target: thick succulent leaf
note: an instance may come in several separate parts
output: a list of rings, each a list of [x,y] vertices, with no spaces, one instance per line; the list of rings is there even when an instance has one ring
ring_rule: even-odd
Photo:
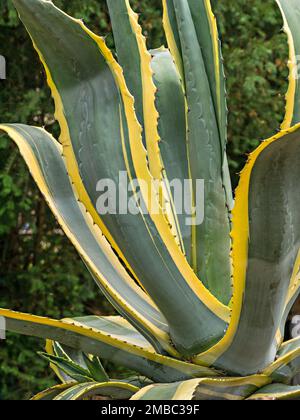
[[[280,327],[277,332],[276,338],[278,345],[281,345],[283,341],[285,332],[286,322],[294,304],[299,296],[300,292],[300,251],[299,251],[294,267],[289,287],[286,297],[286,299],[282,317]]]
[[[286,113],[282,128],[286,129],[300,122],[300,94],[299,71],[300,38],[300,31],[299,27],[300,17],[300,4],[298,0],[276,0],[280,9],[281,10],[284,22],[284,29],[288,37],[289,51],[289,69],[290,73],[289,78],[289,88],[286,97]]]
[[[133,400],[188,400],[192,401],[209,400],[243,400],[247,398],[263,386],[270,383],[270,379],[262,375],[245,378],[233,378],[227,379],[223,378],[217,379],[198,379],[170,384],[151,385],[144,388],[131,398]]]
[[[198,42],[203,55],[205,68],[213,101],[215,114],[217,119],[223,164],[222,172],[223,184],[226,194],[226,201],[229,210],[233,208],[233,203],[232,189],[228,163],[225,151],[227,138],[227,114],[226,93],[225,78],[221,48],[216,20],[213,13],[210,0],[186,0],[191,11],[192,24],[196,32]],[[175,4],[173,0],[163,0],[163,4],[164,14],[163,18],[164,28],[169,47],[174,58],[182,78],[184,81],[186,71],[183,56],[184,51],[181,42],[175,8]]]
[[[61,371],[63,372],[69,377],[76,382],[83,383],[90,382],[94,382],[94,380],[91,376],[89,370],[85,369],[73,362],[64,358],[55,356],[40,352],[39,355],[51,364],[57,367]]]
[[[204,62],[212,96],[220,134],[221,150],[223,150],[223,184],[226,192],[227,204],[230,210],[233,208],[233,200],[231,180],[229,171],[229,167],[226,154],[227,130],[227,115],[226,84],[221,47],[221,43],[219,39],[217,22],[211,6],[211,0],[188,0],[189,5],[199,44],[203,54]]]
[[[183,64],[181,43],[180,36],[177,23],[177,19],[174,5],[173,0],[162,0],[163,6],[163,24],[166,37],[169,48],[174,59],[179,72],[183,83],[184,83],[185,79],[185,70]]]
[[[191,189],[188,181],[190,178],[190,169],[188,159],[188,153],[186,115],[186,109],[185,98],[179,74],[174,63],[173,58],[168,49],[162,48],[155,50],[151,50],[152,60],[153,79],[157,89],[156,94],[156,107],[159,113],[158,129],[161,140],[160,149],[164,168],[166,173],[166,177],[169,187],[171,182],[178,179],[181,183],[180,186],[185,185],[186,189],[184,198],[191,209],[192,203]],[[181,233],[182,245],[187,259],[191,264],[192,240],[192,227],[186,222],[190,215],[177,200],[175,187],[170,189],[172,199],[177,215],[178,229]],[[176,106],[170,106],[171,99]],[[181,198],[183,194],[179,192]]]
[[[240,375],[247,375],[262,371],[275,360],[278,346],[276,336],[285,306],[295,262],[298,257],[300,242],[300,215],[299,211],[300,201],[299,187],[300,167],[300,126],[298,125],[292,129],[284,131],[264,142],[251,156],[242,174],[236,196],[236,202],[233,214],[233,250],[232,254],[234,269],[234,292],[232,308],[232,320],[223,340],[208,352],[200,356],[199,360],[209,362],[215,366]]]
[[[282,382],[290,385],[294,377],[300,373],[300,337],[282,344],[277,355],[276,361],[267,368],[264,372],[266,375],[271,376],[274,382]]]
[[[225,150],[227,135],[227,115],[226,96],[225,77],[217,25],[216,19],[213,13],[210,0],[187,0],[196,32],[198,41],[202,51],[204,64],[206,71],[213,100],[216,115],[219,127],[222,150]]]
[[[221,144],[224,151],[227,137],[227,117],[226,94],[225,78],[222,54],[216,19],[213,13],[210,0],[185,0],[188,4],[190,11],[198,42],[202,50],[204,64],[206,71],[212,96],[219,127]],[[163,20],[167,41],[172,54],[179,69],[184,68],[183,57],[183,52],[175,8],[176,4],[173,0],[163,0],[164,17]],[[184,69],[180,71],[182,79],[185,80]]]
[[[173,0],[182,53],[182,59],[185,76],[184,80],[189,112],[187,116],[188,128],[188,150],[193,189],[193,201],[199,203],[199,197],[196,197],[197,187],[197,180],[204,180],[205,186],[204,215],[205,215],[203,223],[196,226],[195,233],[196,262],[195,268],[200,278],[213,294],[227,305],[231,297],[230,227],[230,223],[222,177],[223,165],[223,145],[221,148],[218,126],[212,95],[204,62],[204,58],[195,27],[188,0]]]
[[[157,341],[165,341],[165,348],[169,347],[166,321],[149,298],[136,284],[126,272],[98,228],[94,225],[83,204],[79,202],[75,194],[68,176],[62,155],[62,147],[46,131],[38,128],[20,125],[6,126],[1,125],[0,130],[6,131],[16,143],[36,182],[64,231],[75,247],[92,273],[98,285],[115,307],[153,342],[160,346]]]
[[[41,392],[34,396],[31,400],[36,401],[47,401],[52,400],[60,394],[68,389],[73,387],[75,383],[69,383],[67,384],[62,384],[52,387]]]
[[[300,386],[289,386],[281,384],[274,384],[264,387],[258,391],[247,400],[300,400]]]
[[[170,326],[171,337],[178,350],[187,355],[195,354],[219,340],[224,334],[230,311],[213,296],[198,279],[180,249],[170,229],[168,221],[156,202],[157,197],[148,198],[148,193],[151,189],[152,178],[148,170],[146,155],[141,138],[141,130],[134,113],[133,99],[129,93],[121,70],[102,39],[91,33],[82,23],[69,17],[54,6],[51,2],[40,0],[14,0],[22,20],[33,39],[48,73],[48,79],[59,111],[57,117],[63,130],[62,140],[69,173],[81,200],[85,202],[87,195],[95,207],[98,200],[96,185],[99,180],[110,179],[115,185],[120,187],[119,194],[127,194],[127,185],[119,185],[119,172],[127,173],[129,186],[136,178],[140,183],[141,197],[137,197],[137,189],[133,187],[134,194],[133,199],[137,207],[137,215],[116,213],[103,215],[103,220],[142,284],[165,316]],[[138,199],[148,204],[149,209],[158,207],[159,212],[142,215]]]
[[[162,179],[162,166],[159,151],[159,135],[157,129],[159,115],[158,114],[155,105],[155,86],[152,79],[151,56],[146,47],[146,40],[142,34],[142,30],[138,22],[138,15],[135,14],[130,5],[129,0],[107,0],[112,26],[118,61],[123,69],[126,82],[129,90],[135,99],[135,107],[138,120],[143,128],[143,132],[148,155],[150,171],[155,179]]]
[[[110,361],[133,370],[147,377],[156,382],[172,382],[189,379],[196,377],[215,377],[220,375],[217,371],[157,354],[153,348],[148,347],[140,347],[130,341],[130,336],[127,341],[126,333],[124,336],[108,331],[107,323],[104,319],[103,328],[98,324],[98,330],[89,326],[85,326],[81,323],[66,321],[59,321],[11,311],[0,308],[0,316],[4,317],[6,321],[7,330],[17,333],[56,341],[64,345],[88,354],[96,355],[102,359]]]
[[[94,329],[95,330],[103,331],[110,335],[110,336],[119,340],[129,342],[131,345],[143,348],[148,351],[153,351],[153,348],[149,342],[129,323],[122,317],[114,316],[103,317],[97,316],[88,316],[86,317],[77,318],[71,319],[64,319],[65,322]]]
[[[107,0],[112,25],[118,60],[123,70],[128,89],[135,99],[135,108],[137,117],[139,122],[143,128],[143,142],[147,149],[147,153],[149,168],[153,178],[160,181],[157,192],[159,195],[160,202],[167,215],[174,236],[178,242],[178,245],[182,246],[182,238],[176,218],[176,212],[167,188],[164,187],[165,180],[164,165],[160,154],[159,141],[161,141],[158,130],[158,121],[160,117],[155,102],[155,96],[156,88],[153,82],[153,72],[151,66],[151,55],[147,49],[146,40],[142,33],[142,29],[138,22],[138,16],[131,8],[129,0]]]
[[[136,22],[136,18],[127,0],[107,0],[107,4],[111,21],[118,62],[122,67],[127,86],[130,92],[133,96],[135,100],[135,109],[138,120],[141,126],[144,127],[144,109],[143,86],[143,70],[147,69],[148,78],[151,82],[152,77],[149,72],[149,54],[145,52],[144,41],[140,28],[137,30],[138,23]]]
[[[91,383],[81,384],[77,384],[61,393],[53,399],[56,400],[78,400],[89,399],[98,396],[104,397],[108,397],[112,399],[123,400],[127,400],[140,389],[135,386],[121,382],[113,381],[108,382],[92,384]]]
[[[152,346],[123,318],[116,316],[101,317],[97,316],[90,316],[71,319],[64,319],[64,321],[73,325],[87,327],[99,331],[104,331],[112,337],[117,339],[123,342],[127,342],[134,346],[142,348],[149,352],[153,352]],[[48,354],[69,358],[84,369],[89,371],[94,381],[99,382],[105,382],[109,379],[99,359],[95,356],[87,355],[57,343],[47,340],[46,350]],[[55,366],[51,366],[58,377],[64,382],[68,382],[73,378],[67,375],[60,369],[55,368]]]

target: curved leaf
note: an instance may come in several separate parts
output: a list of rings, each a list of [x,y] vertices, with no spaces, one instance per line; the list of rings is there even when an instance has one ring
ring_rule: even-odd
[[[74,383],[66,383],[68,384],[63,384],[52,387],[41,392],[36,395],[30,400],[34,401],[47,401],[52,400],[56,397],[61,393],[74,386]]]
[[[169,48],[174,59],[181,77],[183,84],[185,79],[185,72],[183,64],[181,42],[177,22],[176,14],[174,6],[173,0],[162,0],[163,6],[163,24],[166,37]]]
[[[147,351],[153,352],[153,348],[145,338],[129,323],[121,317],[115,316],[102,317],[98,316],[89,316],[85,317],[81,317],[72,319],[64,319],[64,322],[69,323],[73,325],[81,326],[90,328],[104,332],[110,335],[111,337],[121,341],[125,341],[129,343],[133,346],[145,349]]]
[[[223,184],[226,192],[227,206],[231,211],[234,203],[233,200],[231,182],[227,157],[225,152],[227,137],[227,111],[225,78],[222,54],[216,19],[213,13],[210,0],[187,0],[198,41],[203,55],[205,67],[210,89],[214,104],[215,114],[217,119],[219,130],[221,148],[223,155],[222,159],[223,163],[222,176],[223,174]],[[174,0],[163,0],[163,23],[168,45],[174,58],[181,75],[182,80],[185,80],[185,72],[183,58],[183,53],[174,4]]]
[[[102,39],[89,31],[82,23],[69,17],[54,6],[51,2],[40,0],[14,0],[25,26],[33,38],[48,73],[48,79],[59,111],[58,118],[63,129],[62,141],[68,169],[73,183],[85,202],[85,191],[95,207],[98,200],[96,185],[99,180],[109,179],[120,189],[120,193],[127,193],[127,187],[119,184],[120,171],[127,174],[126,180],[133,190],[133,197],[139,214],[123,214],[119,211],[115,214],[107,214],[101,217],[118,244],[137,277],[167,319],[172,340],[177,349],[188,356],[209,347],[223,336],[230,313],[229,308],[222,304],[207,290],[194,273],[180,249],[170,229],[168,221],[160,208],[156,197],[148,197],[152,182],[152,178],[148,170],[146,155],[141,139],[141,130],[135,115],[133,99],[129,93],[121,70]],[[132,185],[134,179],[139,180],[142,200],[150,209],[158,207],[158,213],[142,214],[136,188]]]
[[[209,362],[219,368],[241,375],[253,374],[263,370],[274,361],[277,351],[276,333],[280,326],[294,265],[299,253],[300,241],[300,214],[298,210],[300,205],[299,183],[300,169],[300,124],[291,129],[282,132],[265,142],[252,154],[242,174],[236,196],[236,203],[233,215],[233,241],[234,291],[231,323],[224,339],[208,352],[200,356],[198,360]]]
[[[151,50],[152,59],[153,79],[157,89],[156,94],[156,106],[159,113],[158,129],[161,140],[160,147],[161,154],[167,179],[170,183],[180,181],[179,188],[185,186],[184,196],[185,204],[188,204],[188,211],[192,206],[192,199],[190,185],[189,181],[190,177],[190,169],[188,159],[188,153],[185,98],[179,74],[173,61],[173,58],[167,49],[162,48],[155,50]],[[178,229],[181,233],[182,245],[189,263],[191,263],[192,241],[192,227],[188,225],[187,220],[191,215],[187,212],[182,204],[177,202],[178,195],[182,199],[183,192],[177,190],[176,185],[169,191],[176,210],[179,227]],[[170,97],[175,105],[177,106],[170,106]]]
[[[276,361],[267,368],[264,372],[265,375],[271,376],[274,382],[282,382],[290,385],[294,377],[300,373],[300,338],[296,338],[296,339],[283,343],[279,350],[277,356]]]
[[[189,6],[197,35],[198,41],[202,51],[207,75],[212,96],[220,134],[221,149],[223,152],[223,183],[226,193],[228,209],[232,210],[234,204],[233,200],[231,180],[229,171],[229,167],[226,154],[227,132],[227,101],[226,82],[221,47],[221,43],[219,37],[217,23],[215,16],[212,10],[211,0],[188,0]]]
[[[132,400],[178,400],[182,401],[186,400],[190,401],[211,400],[243,400],[247,398],[260,388],[271,382],[266,376],[259,375],[246,378],[235,378],[205,379],[196,379],[188,381],[171,384],[167,384],[151,385],[141,390],[130,399]]]
[[[276,338],[278,345],[282,344],[284,337],[286,324],[288,317],[300,293],[300,251],[299,251],[294,267],[290,283],[286,297],[286,299],[280,326],[277,332]]]
[[[298,0],[276,0],[282,14],[284,22],[284,30],[286,33],[288,38],[289,52],[289,86],[286,98],[286,113],[284,121],[282,125],[282,129],[286,129],[300,122],[300,95],[299,72],[300,37],[299,23],[300,19],[300,5]]]
[[[295,386],[295,387],[279,384],[273,384],[265,387],[258,391],[247,400],[300,400],[300,386]]]
[[[153,82],[153,71],[151,67],[151,55],[147,49],[146,40],[142,33],[142,29],[138,22],[138,16],[131,8],[129,0],[119,1],[111,0],[107,0],[112,26],[117,53],[118,61],[122,68],[129,91],[135,99],[135,107],[137,118],[143,129],[143,141],[147,149],[147,154],[150,172],[155,180],[159,180],[158,191],[160,202],[167,215],[173,233],[180,246],[182,246],[182,239],[176,218],[176,214],[173,203],[170,200],[168,188],[164,188],[165,179],[164,168],[164,164],[161,158],[159,143],[161,140],[158,130],[158,123],[160,116],[156,107],[155,98],[156,88]]]
[[[212,96],[219,127],[222,148],[225,152],[225,148],[227,136],[227,117],[226,96],[225,79],[223,63],[216,19],[211,8],[210,0],[187,0],[197,36],[198,42],[201,48],[203,56],[203,60],[207,75]]]
[[[7,330],[17,333],[57,341],[62,344],[85,353],[95,355],[102,359],[110,361],[138,372],[156,382],[164,382],[169,381],[173,382],[192,378],[193,377],[215,377],[220,375],[215,370],[185,362],[157,354],[153,348],[147,347],[139,347],[134,343],[130,343],[130,336],[128,342],[125,333],[123,337],[119,334],[115,335],[108,330],[107,323],[104,318],[102,325],[99,324],[97,329],[76,322],[66,321],[59,321],[11,311],[0,308],[0,316],[4,317],[6,321]]]
[[[213,98],[204,62],[204,58],[195,27],[188,0],[173,0],[177,29],[180,41],[183,67],[185,77],[184,81],[189,111],[187,115],[188,131],[188,155],[193,188],[193,202],[199,204],[199,197],[196,197],[197,191],[197,180],[204,180],[205,186],[204,212],[205,216],[203,223],[198,223],[195,230],[195,245],[197,252],[197,260],[194,268],[197,272],[199,277],[212,293],[220,300],[227,305],[231,297],[230,223],[225,192],[223,186],[223,160],[224,148],[220,143],[220,137],[218,123],[214,107]]]
[[[139,388],[129,384],[123,382],[111,381],[109,382],[93,384],[88,383],[84,384],[79,384],[72,387],[63,392],[54,398],[54,400],[81,400],[91,398],[97,396],[108,397],[113,399],[122,400],[126,400],[128,399],[139,390]]]
[[[168,343],[167,324],[163,317],[149,298],[134,282],[122,266],[98,228],[92,222],[83,204],[79,203],[70,182],[62,156],[62,148],[46,131],[38,128],[20,125],[0,125],[0,130],[4,130],[15,141],[37,184],[63,229],[91,271],[100,288],[121,313],[149,337],[154,343],[161,340],[165,342],[166,348],[170,347]],[[156,335],[162,337],[156,340]]]
[[[159,135],[157,130],[158,120],[159,116],[155,106],[155,87],[152,79],[151,56],[146,47],[146,41],[142,33],[142,30],[138,22],[138,15],[135,14],[130,5],[129,0],[107,0],[112,26],[118,59],[119,63],[123,69],[125,78],[129,91],[135,99],[135,107],[138,120],[144,130],[145,143],[148,155],[150,171],[155,179],[162,179],[162,165],[159,152]]]

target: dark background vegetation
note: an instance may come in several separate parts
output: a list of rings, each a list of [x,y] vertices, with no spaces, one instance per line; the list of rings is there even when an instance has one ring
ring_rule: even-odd
[[[61,232],[40,195],[16,149],[3,135],[0,139],[0,306],[57,318],[87,314],[106,314],[114,312],[109,304],[101,297],[76,253]],[[247,153],[255,148],[261,140],[270,136],[278,130],[284,114],[284,96],[287,89],[287,51],[285,35],[281,31],[282,21],[274,0],[234,0],[214,0],[214,5],[220,28],[228,82],[229,110],[229,144],[228,148],[233,181],[236,186],[237,174],[244,164]],[[53,104],[46,84],[43,70],[31,45],[30,41],[9,0],[0,0],[0,54],[7,58],[7,81],[0,81],[0,122],[19,122],[45,126],[56,135],[60,133],[53,117]],[[54,383],[54,379],[45,362],[35,355],[43,346],[41,341],[9,334],[6,342],[0,342],[0,400],[28,398],[38,391]],[[108,36],[107,43],[113,47],[113,40],[110,34],[110,26],[104,0],[54,0],[54,3],[70,14],[81,18],[97,33]],[[161,0],[132,0],[132,5],[140,13],[145,33],[148,37],[149,47],[153,48],[165,43],[161,25]],[[117,367],[110,367],[113,375],[122,374]]]

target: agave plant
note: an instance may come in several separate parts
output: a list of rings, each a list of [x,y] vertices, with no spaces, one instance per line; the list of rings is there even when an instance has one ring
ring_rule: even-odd
[[[296,57],[300,52],[300,4],[298,0],[276,0],[282,12],[290,53],[290,76],[285,119],[280,132],[262,144],[249,158],[233,200],[226,153],[227,119],[225,79],[217,25],[209,0],[163,0],[164,26],[169,48],[148,51],[137,16],[131,8],[128,0],[107,0],[114,36],[116,56],[106,46],[104,39],[91,32],[81,20],[75,20],[46,0],[13,0],[44,66],[56,108],[56,118],[60,125],[61,135],[58,141],[42,128],[20,125],[1,125],[1,130],[10,136],[18,146],[38,186],[65,233],[77,250],[100,289],[121,316],[107,318],[94,316],[60,321],[1,309],[0,313],[10,331],[47,339],[46,353],[42,354],[50,363],[63,384],[41,393],[35,399],[83,399],[97,395],[118,399],[150,400],[255,399],[294,399],[300,397],[300,387],[290,385],[300,370],[300,338],[284,343],[284,329],[287,316],[300,291],[300,200],[299,187],[300,165],[300,88],[295,72]],[[122,193],[117,177],[125,171],[137,208],[135,216],[118,211],[100,215],[97,210],[97,183],[105,178],[114,181]],[[171,179],[189,180],[189,201],[195,204],[197,180],[205,180],[204,223],[187,223],[176,206]],[[101,364],[100,359],[117,363],[136,372],[136,377],[118,381],[109,379]],[[146,187],[157,180],[155,194],[149,199]],[[151,211],[155,203],[159,211]]]

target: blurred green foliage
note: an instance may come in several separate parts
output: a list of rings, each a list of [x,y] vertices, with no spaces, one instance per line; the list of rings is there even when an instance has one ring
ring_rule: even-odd
[[[101,314],[112,313],[112,308],[99,294],[78,256],[61,232],[40,195],[15,147],[3,135],[0,139],[0,306],[59,318],[94,313]],[[284,113],[284,98],[287,87],[287,49],[285,35],[281,32],[282,20],[274,0],[253,0],[249,2],[242,1],[214,0],[213,4],[218,18],[221,34],[227,79],[229,115],[229,140],[228,151],[234,186],[238,180],[237,174],[245,163],[246,154],[257,146],[259,141],[273,134],[278,129]],[[0,81],[0,116],[2,122],[20,122],[44,126],[58,136],[59,130],[53,116],[53,106],[49,91],[45,83],[44,72],[32,47],[28,36],[20,23],[10,0],[0,0],[0,54],[7,58],[7,81]],[[19,399],[26,398],[53,383],[53,378],[43,360],[34,355],[44,345],[39,341],[9,334],[7,341],[0,343],[0,399]],[[110,32],[110,25],[104,0],[55,0],[55,4],[76,17],[83,18],[90,28],[107,38],[108,45],[113,46],[113,39]],[[141,15],[141,20],[150,48],[156,48],[165,42],[161,24],[161,0],[132,0],[132,5]],[[122,369],[110,366],[112,375],[122,375]]]
[[[278,8],[274,0],[268,0],[264,1],[256,0],[249,2],[238,0],[231,2],[224,0],[213,0],[221,34],[227,81],[229,116],[229,139],[228,150],[234,185],[236,185],[238,178],[236,174],[244,166],[246,154],[257,146],[260,141],[271,136],[278,130],[283,119],[285,106],[285,94],[287,90],[287,84],[288,72],[287,68],[288,52],[285,35],[282,31],[283,22]]]

